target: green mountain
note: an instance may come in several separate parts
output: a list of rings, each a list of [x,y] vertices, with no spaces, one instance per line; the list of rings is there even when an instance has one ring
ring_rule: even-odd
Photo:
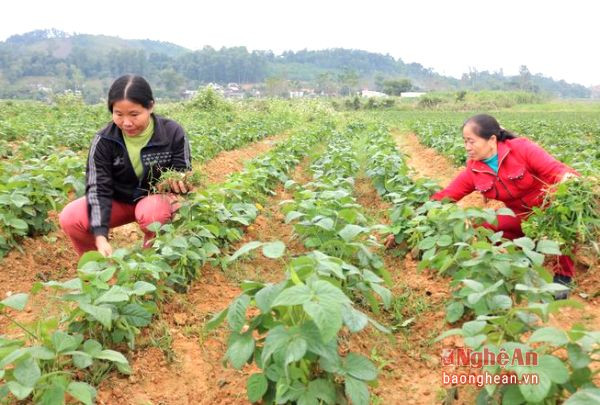
[[[106,54],[111,50],[143,50],[147,53],[157,53],[166,55],[170,57],[177,57],[191,50],[171,43],[146,39],[142,40],[129,40],[111,36],[82,34],[70,34],[54,29],[38,30],[20,35],[13,35],[6,40],[4,45],[21,54],[36,52],[50,53],[57,58],[67,58],[74,49],[84,49],[91,54]]]
[[[216,49],[209,47],[193,51],[172,43],[149,40],[131,40],[102,35],[70,34],[50,28],[12,36],[0,44],[0,98],[47,98],[50,92],[61,92],[67,89],[81,91],[86,101],[97,102],[105,96],[112,79],[126,73],[137,73],[148,78],[158,97],[180,98],[185,89],[195,89],[208,83],[251,83],[268,94],[282,95],[291,90],[310,88],[319,93],[334,94],[348,94],[362,88],[366,88],[395,93],[408,90],[523,90],[560,97],[590,98],[591,90],[581,85],[558,81],[540,74],[531,74],[524,65],[517,76],[504,76],[501,72],[471,71],[460,79],[441,75],[417,63],[406,63],[389,55],[351,49],[339,49],[287,51],[277,56],[272,51],[249,51],[244,47],[236,47]]]

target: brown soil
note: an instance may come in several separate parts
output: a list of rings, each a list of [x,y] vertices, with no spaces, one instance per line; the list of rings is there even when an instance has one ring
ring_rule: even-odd
[[[23,241],[23,252],[16,250],[11,251],[4,259],[0,259],[0,300],[13,293],[28,292],[36,281],[65,280],[75,277],[78,259],[67,237],[60,229],[42,237],[30,238]],[[268,151],[278,141],[284,138],[287,134],[274,135],[240,149],[222,152],[201,167],[208,184],[224,181],[227,175],[242,170],[245,162]],[[113,247],[122,246],[131,246],[141,240],[142,234],[137,224],[131,223],[111,230],[110,240]],[[44,291],[35,296],[31,296],[25,312],[16,314],[17,318],[23,321],[33,320],[37,315],[49,309],[48,301],[53,302],[51,293]],[[57,213],[51,213],[49,220],[58,226]],[[0,317],[0,328],[6,327],[7,320]]]
[[[204,174],[206,179],[209,184],[215,184],[225,181],[227,176],[232,173],[241,171],[247,161],[261,154],[265,153],[273,147],[275,143],[287,136],[286,133],[274,136],[270,136],[247,147],[228,151],[224,151],[220,153],[213,159],[200,166],[199,170]]]
[[[371,359],[380,369],[377,387],[371,389],[372,394],[380,399],[381,403],[398,404],[440,404],[447,394],[441,379],[442,370],[439,359],[442,347],[442,343],[434,343],[433,339],[446,329],[444,304],[449,297],[447,281],[434,273],[417,269],[417,262],[408,255],[404,258],[396,256],[393,251],[379,251],[384,259],[386,269],[391,273],[393,283],[392,290],[396,303],[393,308],[379,315],[370,315],[378,319],[380,323],[394,327],[394,335],[385,335],[371,328],[349,338],[349,349],[363,354]],[[360,177],[356,183],[355,192],[359,203],[365,208],[367,215],[381,223],[389,223],[388,211],[391,205],[380,198],[369,179]],[[473,396],[471,392],[465,390],[454,404],[471,404]]]
[[[239,282],[243,280],[259,280],[265,282],[276,282],[284,278],[286,259],[306,252],[301,242],[294,237],[292,225],[285,224],[279,203],[293,197],[280,186],[276,190],[276,195],[268,199],[254,223],[247,227],[243,240],[231,248],[232,253],[246,243],[253,240],[267,241],[280,240],[286,244],[286,254],[282,259],[274,260],[266,258],[258,250],[228,266],[225,270],[208,265],[202,268],[200,277],[185,296],[178,296],[163,309],[161,318],[173,340],[170,350],[175,354],[175,362],[168,363],[164,352],[154,345],[148,343],[131,354],[133,375],[128,378],[114,374],[99,387],[98,404],[237,404],[248,403],[246,395],[246,379],[257,370],[255,366],[246,366],[240,371],[222,365],[222,361],[227,348],[227,328],[223,327],[206,335],[202,330],[204,322],[214,314],[227,306],[240,293]],[[303,183],[308,179],[304,169],[309,161],[305,159],[295,171],[293,177],[296,182]]]

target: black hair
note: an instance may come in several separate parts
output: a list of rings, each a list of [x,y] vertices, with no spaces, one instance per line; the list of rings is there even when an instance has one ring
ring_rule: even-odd
[[[473,124],[473,132],[478,136],[489,141],[492,135],[496,135],[498,142],[502,142],[508,139],[513,139],[517,137],[515,134],[501,127],[496,119],[492,116],[485,114],[478,114],[466,120],[463,125],[462,129],[469,124]]]
[[[148,109],[154,105],[154,100],[151,87],[147,81],[142,77],[138,75],[123,75],[114,81],[109,90],[108,97],[108,109],[112,114],[114,102],[115,103],[122,100],[129,100],[139,104]]]

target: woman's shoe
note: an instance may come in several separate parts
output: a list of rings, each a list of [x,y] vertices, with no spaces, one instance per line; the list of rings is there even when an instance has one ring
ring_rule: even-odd
[[[555,274],[553,280],[554,283],[561,284],[569,288],[569,289],[561,291],[554,293],[554,296],[555,300],[563,300],[569,297],[570,287],[572,281],[572,277],[559,274]]]

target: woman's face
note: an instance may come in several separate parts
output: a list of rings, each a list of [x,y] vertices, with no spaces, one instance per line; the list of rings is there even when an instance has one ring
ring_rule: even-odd
[[[136,136],[141,134],[148,126],[153,107],[148,109],[137,103],[126,99],[118,101],[113,104],[113,110],[112,117],[115,124],[128,136]]]
[[[467,153],[468,159],[475,160],[483,160],[494,156],[497,152],[497,137],[494,135],[488,140],[477,135],[474,131],[473,124],[467,124],[463,129],[463,135],[465,147]]]

